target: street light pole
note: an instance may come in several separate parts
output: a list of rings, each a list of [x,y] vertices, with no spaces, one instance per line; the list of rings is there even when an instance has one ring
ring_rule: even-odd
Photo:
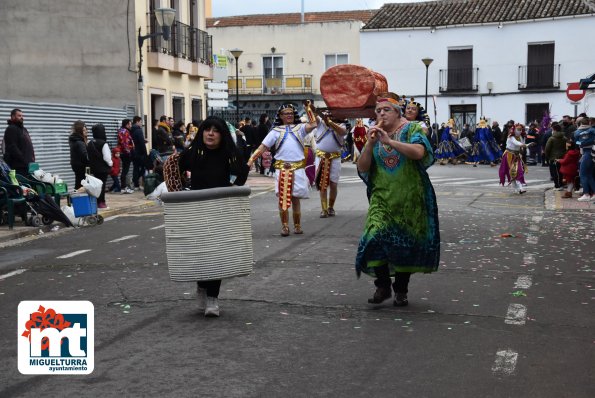
[[[239,75],[238,68],[239,70],[238,60],[243,51],[237,48],[230,51],[234,57],[235,58],[236,74],[236,80],[235,78],[236,84],[236,122],[239,129],[240,120],[239,101]]]
[[[175,9],[169,8],[160,8],[155,10],[155,15],[158,26],[162,27],[162,32],[158,32],[141,36],[141,29],[139,26],[137,40],[139,48],[139,59],[138,68],[139,72],[138,81],[138,88],[140,100],[139,103],[139,114],[146,126],[146,122],[144,119],[144,81],[142,73],[143,54],[142,50],[145,39],[162,36],[165,41],[169,41],[171,26],[174,22],[176,10]]]
[[[428,74],[429,66],[433,61],[433,59],[429,58],[423,58],[422,61],[426,67],[426,76],[425,95],[425,108],[427,113],[428,107],[427,103],[428,91]]]

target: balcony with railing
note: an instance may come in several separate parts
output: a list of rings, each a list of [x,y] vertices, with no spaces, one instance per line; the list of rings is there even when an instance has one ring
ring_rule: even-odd
[[[152,37],[149,42],[148,47],[148,67],[166,69],[195,76],[210,78],[212,77],[212,36],[201,30],[182,23],[178,21],[174,21],[171,30],[171,36],[168,41],[164,40],[162,36]],[[149,23],[148,32],[149,34],[161,32],[161,28],[156,22],[155,14],[148,14]]]
[[[519,66],[518,73],[518,90],[547,89],[553,89],[560,88],[560,64],[547,64],[543,65],[525,65]]]
[[[266,77],[262,75],[254,75],[252,76],[240,76],[237,82],[238,92],[241,95],[268,95],[291,94],[313,94],[312,79],[312,75],[285,75],[274,77]],[[230,95],[236,93],[236,78],[228,78],[228,88]]]
[[[464,68],[456,68],[442,69],[439,71],[440,75],[439,77],[440,81],[439,91],[442,93],[461,92],[474,92],[478,91],[478,78],[479,68],[468,67]]]

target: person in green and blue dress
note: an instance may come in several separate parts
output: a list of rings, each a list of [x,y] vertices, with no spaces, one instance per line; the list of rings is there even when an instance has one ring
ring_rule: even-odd
[[[434,161],[432,148],[424,132],[418,123],[409,122],[402,115],[402,101],[395,93],[384,93],[379,96],[375,109],[376,125],[370,128],[367,134],[367,142],[357,163],[358,173],[367,186],[369,205],[365,226],[359,244],[355,265],[358,278],[363,272],[375,278],[376,291],[368,303],[379,304],[392,297],[391,284],[395,294],[394,305],[399,307],[408,305],[408,287],[411,273],[429,273],[438,270],[440,254],[440,241],[438,211],[435,193],[426,170]]]

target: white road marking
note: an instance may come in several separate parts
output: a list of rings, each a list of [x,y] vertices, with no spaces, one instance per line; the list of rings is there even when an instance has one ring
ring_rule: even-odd
[[[55,257],[59,259],[64,259],[73,257],[87,252],[91,251],[91,249],[83,249],[85,250],[81,250],[73,252],[61,256]]]
[[[3,280],[8,278],[12,276],[18,275],[27,271],[26,269],[19,269],[14,271],[13,271],[3,275],[0,275],[0,280]]]
[[[110,243],[114,243],[130,239],[140,236],[138,235],[128,235],[120,238],[109,241],[107,242]]]
[[[538,223],[542,221],[543,220],[543,216],[534,216],[533,215],[532,220],[534,223]]]
[[[505,321],[506,324],[517,325],[524,325],[526,320],[525,320],[527,313],[527,309],[525,305],[519,304],[510,304],[507,313]]]
[[[527,235],[527,243],[532,244],[537,244],[538,242],[538,237],[533,235]]]
[[[164,228],[165,225],[163,224],[160,225],[155,227],[150,228],[150,230],[154,230],[162,228]]]
[[[523,263],[528,264],[534,264],[536,263],[535,259],[535,255],[534,254],[526,253],[524,254]]]
[[[516,289],[529,289],[532,285],[532,276],[528,275],[522,275],[517,278],[517,280],[514,286]]]
[[[464,185],[477,184],[485,182],[490,182],[496,180],[495,178],[489,178],[491,179],[476,180],[457,182],[447,183],[443,183],[443,185]]]
[[[104,222],[106,221],[110,221],[116,219],[120,217],[120,215],[115,215],[113,216],[112,216],[104,218]]]
[[[475,180],[472,178],[430,178],[430,181],[433,183],[443,183],[457,181],[462,181]],[[493,180],[495,179],[490,179]]]
[[[496,374],[508,376],[513,374],[515,369],[518,357],[518,353],[510,349],[505,350],[501,350],[496,353],[496,359],[494,364],[492,368],[492,372]]]

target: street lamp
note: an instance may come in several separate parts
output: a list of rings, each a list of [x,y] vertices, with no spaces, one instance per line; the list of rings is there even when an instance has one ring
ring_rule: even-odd
[[[163,31],[145,35],[141,35],[141,27],[139,27],[138,32],[139,59],[138,70],[139,68],[138,89],[140,93],[140,115],[144,122],[144,86],[142,71],[142,67],[143,57],[142,52],[143,44],[146,39],[155,37],[162,36],[165,41],[168,41],[170,37],[171,27],[174,21],[176,13],[175,9],[169,8],[160,8],[154,10],[156,21]]]
[[[231,50],[230,51],[232,55],[233,55],[235,59],[236,69],[236,110],[237,126],[239,127],[240,120],[239,105],[239,74],[238,70],[239,66],[238,64],[238,60],[240,56],[243,52],[241,49],[236,48]]]
[[[425,95],[425,107],[427,113],[428,107],[427,103],[428,89],[428,72],[430,64],[433,62],[433,59],[429,58],[425,58],[421,60],[426,67],[426,76]]]

